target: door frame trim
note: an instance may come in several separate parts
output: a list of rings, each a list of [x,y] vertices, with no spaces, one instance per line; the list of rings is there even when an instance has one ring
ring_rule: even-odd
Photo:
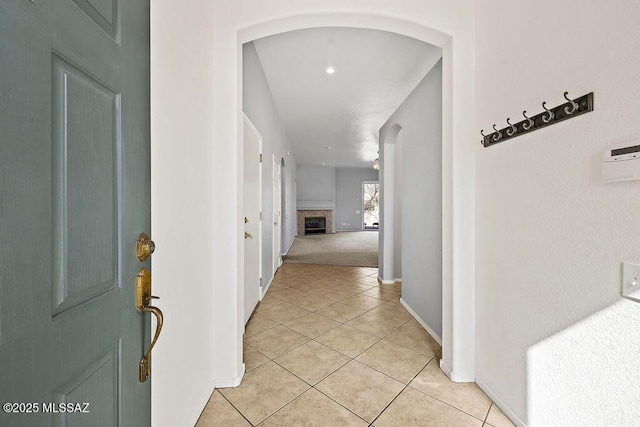
[[[263,288],[262,284],[263,270],[262,260],[263,256],[262,251],[262,219],[258,219],[258,232],[256,237],[258,248],[258,285],[259,289],[258,294],[258,303],[263,299]],[[260,157],[262,154],[263,136],[249,118],[246,113],[242,112],[243,119],[242,123],[247,125],[258,139],[258,150]],[[262,187],[262,161],[258,161],[258,209],[261,217],[263,201],[262,198],[263,194]],[[243,267],[242,283],[240,287],[242,291],[242,298],[243,320],[246,314],[244,305],[246,298],[245,292],[246,282],[244,275],[244,269]],[[241,139],[242,137],[242,146],[244,149],[245,143],[244,126],[242,126]],[[243,202],[244,200],[244,185],[241,184],[242,192]],[[244,253],[245,247],[243,241],[242,252],[244,262]],[[242,167],[244,168],[244,157]],[[243,333],[245,326],[243,323]],[[231,388],[236,386],[227,386]],[[244,169],[242,176],[244,177]],[[244,183],[244,179],[240,182]]]
[[[275,218],[275,212],[276,208],[280,210],[280,214],[278,216],[277,225],[279,229],[277,234],[275,230],[276,226],[274,225],[272,235],[272,260],[273,276],[282,264],[282,212],[281,208],[282,200],[277,204],[280,206],[275,206],[276,193],[278,194],[281,200],[282,187],[281,162],[281,158],[275,154],[272,154],[272,168],[273,166],[272,176],[274,176],[277,168],[279,176],[278,183],[279,181],[279,187],[276,192],[275,184],[275,180],[272,181],[272,208]],[[279,247],[276,252],[276,240],[279,239]],[[275,166],[277,161],[277,167]]]

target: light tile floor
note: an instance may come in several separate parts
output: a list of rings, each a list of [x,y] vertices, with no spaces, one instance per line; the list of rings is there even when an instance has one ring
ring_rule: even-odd
[[[442,348],[400,304],[401,285],[380,285],[377,280],[377,269],[369,268],[285,263],[279,270],[267,294],[254,313],[246,327],[244,338],[244,358],[246,373],[240,387],[215,390],[196,427],[223,426],[432,426],[441,427],[454,426],[498,427],[514,426],[475,384],[461,384],[450,382],[438,367]]]

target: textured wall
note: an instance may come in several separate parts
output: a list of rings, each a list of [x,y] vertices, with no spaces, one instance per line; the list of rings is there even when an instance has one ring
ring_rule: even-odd
[[[372,168],[336,168],[335,184],[336,190],[336,200],[335,229],[339,231],[362,231],[362,202],[362,183],[365,181],[378,181],[378,171]]]
[[[331,202],[335,207],[336,192],[335,172],[335,168],[331,167],[315,166],[309,166],[301,165],[298,167],[297,186],[297,200],[308,202],[314,201],[319,202]]]
[[[266,219],[273,218],[273,177],[274,169],[273,154],[278,160],[285,159],[284,177],[281,182],[285,190],[285,212],[282,212],[282,225],[286,235],[282,243],[282,251],[286,252],[293,242],[296,226],[295,203],[294,184],[296,177],[295,157],[287,155],[291,148],[274,104],[260,61],[253,43],[248,43],[243,46],[243,110],[262,136],[262,151],[263,155],[262,176],[262,211],[263,217],[262,240],[262,270],[263,284],[269,283],[273,276],[273,226],[271,221]]]
[[[401,129],[395,144],[401,138],[401,143],[396,146],[396,150],[401,150],[400,156],[396,155],[396,167],[400,157],[402,166],[396,168],[396,198],[400,203],[402,209],[396,209],[396,220],[401,213],[401,234],[394,237],[401,242],[402,278],[402,300],[411,307],[433,332],[442,338],[442,131],[442,61],[439,61],[428,73],[381,129],[380,140],[384,142],[398,124]]]
[[[213,183],[219,168],[211,168],[216,158],[213,133],[210,123],[214,100],[208,95],[212,89],[213,60],[202,53],[213,49],[213,41],[206,35],[212,24],[214,4],[202,2],[198,8],[188,7],[186,2],[178,2],[154,1],[151,19],[151,123],[152,237],[158,246],[152,260],[154,294],[163,297],[161,306],[165,316],[165,324],[152,358],[152,425],[162,427],[194,424],[207,401],[216,378],[238,376],[237,364],[227,363],[217,358],[213,339],[202,339],[215,336],[217,324],[211,302],[218,298],[233,297],[221,294],[212,284],[220,274],[209,266],[219,255],[214,247],[203,242],[214,234],[215,223],[231,223],[236,220],[233,210],[216,213],[215,201],[205,195],[214,193],[209,183]],[[229,359],[239,358],[242,347],[241,339],[227,340]],[[195,346],[199,349],[189,355],[189,363],[184,363],[185,349]],[[229,322],[242,322],[238,313],[228,313]],[[215,190],[218,199],[225,197]],[[127,287],[133,282],[128,277]],[[130,372],[132,367],[122,367]]]
[[[640,370],[630,364],[639,352],[640,304],[620,300],[621,261],[637,261],[640,256],[640,181],[608,184],[601,183],[600,160],[604,149],[614,141],[634,139],[639,135],[640,56],[630,52],[640,52],[640,4],[635,0],[571,2],[537,1],[534,8],[506,0],[488,0],[476,12],[477,103],[476,118],[477,137],[468,146],[476,152],[476,380],[518,418],[532,426],[589,425],[626,426],[631,418],[640,419],[640,402],[637,398]],[[481,148],[479,131],[499,122],[504,126],[506,117],[519,118],[524,108],[531,114],[540,113],[542,100],[553,106],[562,102],[564,90],[575,96],[595,92],[595,111],[489,148]]]

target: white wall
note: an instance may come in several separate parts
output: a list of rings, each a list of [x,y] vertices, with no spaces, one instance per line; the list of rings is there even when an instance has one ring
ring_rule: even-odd
[[[295,158],[292,154],[288,156],[286,152],[291,152],[291,148],[288,138],[279,118],[259,57],[253,43],[249,42],[243,45],[243,110],[263,137],[262,144],[263,161],[262,170],[262,212],[263,216],[262,239],[262,278],[265,286],[270,282],[274,274],[273,267],[273,212],[273,154],[278,160],[285,159],[284,178],[281,183],[285,188],[285,205],[289,208],[295,205],[294,183],[296,179],[296,171]],[[295,227],[297,219],[288,208],[288,212],[282,212],[283,228],[286,232],[285,240],[281,243],[283,252],[287,252],[293,241],[295,233],[291,234],[292,226]]]
[[[396,209],[395,218],[401,217],[401,233],[395,235],[396,241],[401,239],[402,281],[402,299],[438,337],[442,337],[442,61],[439,61],[430,71],[380,130],[380,141],[392,140],[401,127],[396,139],[395,168],[395,198],[401,207]],[[385,159],[382,166],[388,166]]]
[[[640,55],[640,5],[636,0],[565,2],[541,0],[532,7],[506,0],[488,0],[477,11],[477,93],[474,147],[476,155],[476,246],[477,380],[511,413],[531,426],[597,425],[618,426],[635,425],[640,417],[640,370],[636,359],[640,348],[640,304],[620,299],[621,262],[640,260],[640,182],[601,183],[600,164],[602,153],[610,143],[640,136],[640,78]],[[493,122],[505,127],[506,116],[518,121],[523,109],[532,114],[540,113],[542,100],[553,106],[562,103],[564,90],[574,97],[594,91],[595,111],[488,148],[481,148],[479,129],[490,129]]]
[[[341,231],[362,231],[363,223],[363,181],[378,181],[378,171],[372,168],[336,168],[335,175],[336,211],[335,212],[334,221],[336,230]]]
[[[243,156],[241,140],[242,58],[241,43],[279,32],[321,26],[348,26],[393,31],[443,47],[444,55],[444,172],[444,287],[443,367],[454,379],[473,379],[474,245],[473,153],[469,148],[476,132],[469,124],[474,122],[474,2],[470,0],[437,1],[329,0],[312,4],[295,0],[264,1],[260,0],[189,0],[182,2],[158,0],[152,1],[152,223],[159,250],[154,257],[154,286],[173,307],[173,325],[167,316],[166,330],[154,355],[153,418],[155,427],[192,424],[215,384],[233,383],[242,377],[242,278],[244,266],[242,247],[242,172]],[[183,350],[195,346],[199,349],[193,358]],[[197,303],[193,307],[193,295],[197,295]]]
[[[163,311],[165,321],[161,336],[153,351],[151,384],[152,390],[152,425],[157,426],[181,426],[194,424],[212,392],[215,378],[233,378],[240,375],[241,365],[226,362],[222,356],[223,351],[228,359],[238,359],[241,354],[241,340],[233,334],[224,338],[225,331],[215,327],[222,321],[231,324],[241,321],[236,305],[238,287],[228,287],[226,283],[237,283],[236,271],[219,265],[236,265],[234,253],[211,244],[215,239],[228,240],[236,237],[234,225],[237,221],[238,208],[235,202],[225,209],[218,209],[222,201],[236,200],[236,188],[216,185],[230,175],[237,179],[235,163],[216,154],[214,130],[210,123],[215,111],[215,101],[211,94],[215,85],[211,78],[214,60],[210,53],[214,46],[208,30],[213,24],[214,6],[207,2],[185,2],[153,1],[151,20],[151,88],[152,236],[157,248],[152,258],[154,295],[160,296],[159,306]],[[216,300],[229,301],[223,311],[211,303]]]

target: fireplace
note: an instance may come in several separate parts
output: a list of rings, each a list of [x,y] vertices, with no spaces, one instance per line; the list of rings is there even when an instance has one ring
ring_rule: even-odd
[[[305,235],[312,234],[326,234],[326,217],[305,217]]]
[[[297,209],[297,235],[301,236],[311,234],[329,234],[333,233],[332,210],[324,209]],[[319,219],[322,219],[323,222],[322,226]],[[308,224],[318,224],[316,225],[308,226]],[[313,230],[315,229],[324,229],[322,230]]]

